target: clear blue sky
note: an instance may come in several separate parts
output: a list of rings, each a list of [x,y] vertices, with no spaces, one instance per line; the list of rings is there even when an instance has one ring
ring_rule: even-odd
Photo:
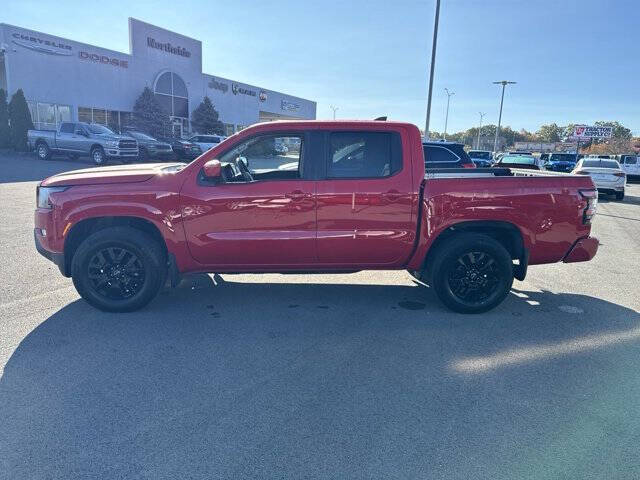
[[[356,0],[348,1],[256,1],[115,1],[111,2],[2,0],[0,21],[128,53],[127,17],[131,16],[198,39],[203,42],[203,71],[318,101],[317,118],[330,118],[330,104],[338,106],[338,118],[371,118],[382,115],[424,126],[428,69],[435,0],[413,1]],[[431,130],[443,131],[446,101],[445,86],[455,92],[450,106],[449,133],[477,125],[480,111],[486,112],[484,123],[497,123],[500,87],[490,84],[496,80],[514,80],[519,83],[506,91],[503,125],[534,130],[542,123],[591,123],[597,120],[618,120],[640,136],[640,0],[442,0]]]

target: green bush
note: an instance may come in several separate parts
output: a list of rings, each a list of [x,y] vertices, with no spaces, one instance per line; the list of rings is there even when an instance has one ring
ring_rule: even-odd
[[[201,103],[192,113],[192,128],[199,133],[206,134],[215,134],[224,135],[224,125],[219,119],[219,115],[208,96],[205,96]]]
[[[28,151],[27,140],[27,131],[34,128],[26,100],[22,89],[18,89],[12,97],[8,107],[10,127],[10,146],[18,151]]]
[[[158,102],[150,88],[146,87],[135,102],[133,110],[133,125],[136,129],[155,137],[167,135],[170,131],[169,115],[165,113],[161,106]]]

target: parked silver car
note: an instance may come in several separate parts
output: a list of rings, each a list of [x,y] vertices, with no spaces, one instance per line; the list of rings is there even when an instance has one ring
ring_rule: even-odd
[[[616,160],[588,157],[580,160],[573,171],[572,174],[590,175],[599,193],[611,194],[615,195],[617,201],[624,199],[627,176],[625,172],[621,169],[620,165]]]

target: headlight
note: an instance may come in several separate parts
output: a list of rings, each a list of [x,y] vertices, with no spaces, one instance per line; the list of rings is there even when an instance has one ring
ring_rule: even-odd
[[[119,142],[120,141],[114,140],[110,140],[106,142],[106,146],[109,147],[117,147]]]
[[[53,193],[62,192],[66,190],[71,187],[42,187],[38,186],[37,189],[37,208],[43,208],[48,209],[52,208],[52,204],[50,202],[50,195]]]

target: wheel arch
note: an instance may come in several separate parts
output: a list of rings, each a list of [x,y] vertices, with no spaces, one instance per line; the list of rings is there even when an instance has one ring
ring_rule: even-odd
[[[462,233],[476,233],[483,234],[495,240],[503,246],[508,251],[511,256],[512,260],[518,260],[519,264],[515,266],[515,275],[519,280],[523,280],[526,273],[528,261],[528,253],[521,230],[515,224],[505,221],[494,220],[489,221],[481,220],[476,221],[465,221],[453,224],[441,231],[431,244],[428,250],[423,263],[423,271],[429,273],[431,264],[438,248],[451,238]]]
[[[167,245],[164,237],[158,227],[151,221],[142,217],[132,216],[98,216],[84,219],[74,224],[66,234],[64,244],[64,270],[63,274],[68,277],[71,275],[71,266],[73,257],[80,245],[86,237],[98,231],[117,226],[126,226],[143,232],[151,236],[161,247],[164,253],[165,257],[169,257]]]

